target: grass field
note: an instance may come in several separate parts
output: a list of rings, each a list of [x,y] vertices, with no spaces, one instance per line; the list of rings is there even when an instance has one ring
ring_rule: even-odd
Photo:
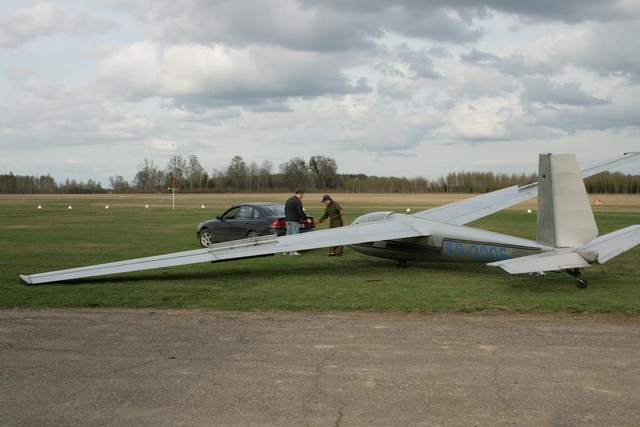
[[[326,250],[307,251],[300,257],[277,256],[213,264],[202,264],[88,279],[61,284],[26,286],[19,280],[19,274],[29,274],[188,250],[199,247],[195,234],[196,224],[215,216],[233,203],[245,201],[284,201],[290,194],[251,195],[237,194],[176,195],[174,211],[170,194],[158,195],[0,196],[0,307],[110,307],[197,308],[223,310],[394,311],[426,312],[611,313],[640,315],[640,267],[638,247],[605,264],[582,270],[589,283],[588,289],[578,289],[569,275],[552,273],[538,278],[525,275],[512,276],[501,270],[483,265],[411,264],[408,269],[397,270],[393,261],[370,258],[347,248],[342,258],[326,258]],[[363,213],[380,210],[417,211],[467,197],[458,195],[424,195],[334,194],[334,198],[345,208],[348,222]],[[594,209],[601,234],[640,222],[640,196],[593,196],[604,201]],[[535,239],[535,214],[526,214],[527,209],[535,210],[535,200],[475,222],[473,226]],[[308,214],[320,216],[323,211],[320,194],[307,194],[303,200]]]

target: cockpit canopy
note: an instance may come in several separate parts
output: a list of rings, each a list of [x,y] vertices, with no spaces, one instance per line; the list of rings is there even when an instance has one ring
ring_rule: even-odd
[[[380,211],[378,212],[374,212],[363,215],[355,219],[352,223],[353,225],[363,223],[367,223],[381,221],[388,219],[391,215],[396,212],[390,211]]]

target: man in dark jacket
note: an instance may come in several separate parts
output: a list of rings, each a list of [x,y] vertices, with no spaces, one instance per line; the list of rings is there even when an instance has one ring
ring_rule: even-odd
[[[300,220],[303,219],[310,223],[313,221],[305,214],[301,200],[305,193],[301,190],[297,190],[294,195],[286,201],[285,206],[286,235],[291,235],[298,234],[300,229]],[[296,251],[292,252],[289,252],[289,255],[301,255]]]
[[[329,227],[332,228],[337,227],[341,227],[344,225],[343,220],[344,211],[338,202],[332,200],[332,198],[328,195],[324,195],[321,202],[326,206],[325,211],[323,215],[318,222],[321,223],[325,220],[329,219]],[[343,252],[343,246],[338,246],[336,247],[332,247],[328,255],[329,256],[341,256]]]

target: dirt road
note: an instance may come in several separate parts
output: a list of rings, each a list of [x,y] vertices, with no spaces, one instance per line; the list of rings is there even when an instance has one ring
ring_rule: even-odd
[[[389,425],[491,426],[640,425],[640,319],[615,316],[438,315],[337,313],[328,314],[126,310],[10,310],[0,310],[0,425],[95,426],[127,425],[146,426],[334,426]]]

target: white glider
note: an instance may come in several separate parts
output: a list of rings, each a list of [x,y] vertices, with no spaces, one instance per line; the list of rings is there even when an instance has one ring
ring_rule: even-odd
[[[587,287],[579,269],[597,262],[601,264],[640,243],[640,225],[635,225],[598,237],[598,231],[583,182],[584,178],[609,170],[640,158],[640,152],[632,152],[581,170],[573,153],[546,153],[539,156],[539,180],[518,185],[412,214],[388,212],[376,212],[360,216],[349,226],[289,236],[266,236],[223,243],[195,250],[84,267],[19,276],[26,284],[39,284],[197,263],[222,261],[272,255],[277,253],[345,245],[368,255],[394,260],[399,268],[406,267],[407,262],[480,262],[499,267],[512,274],[563,270],[576,277],[578,286]],[[537,236],[536,241],[464,226],[468,223],[530,199],[538,196]]]

